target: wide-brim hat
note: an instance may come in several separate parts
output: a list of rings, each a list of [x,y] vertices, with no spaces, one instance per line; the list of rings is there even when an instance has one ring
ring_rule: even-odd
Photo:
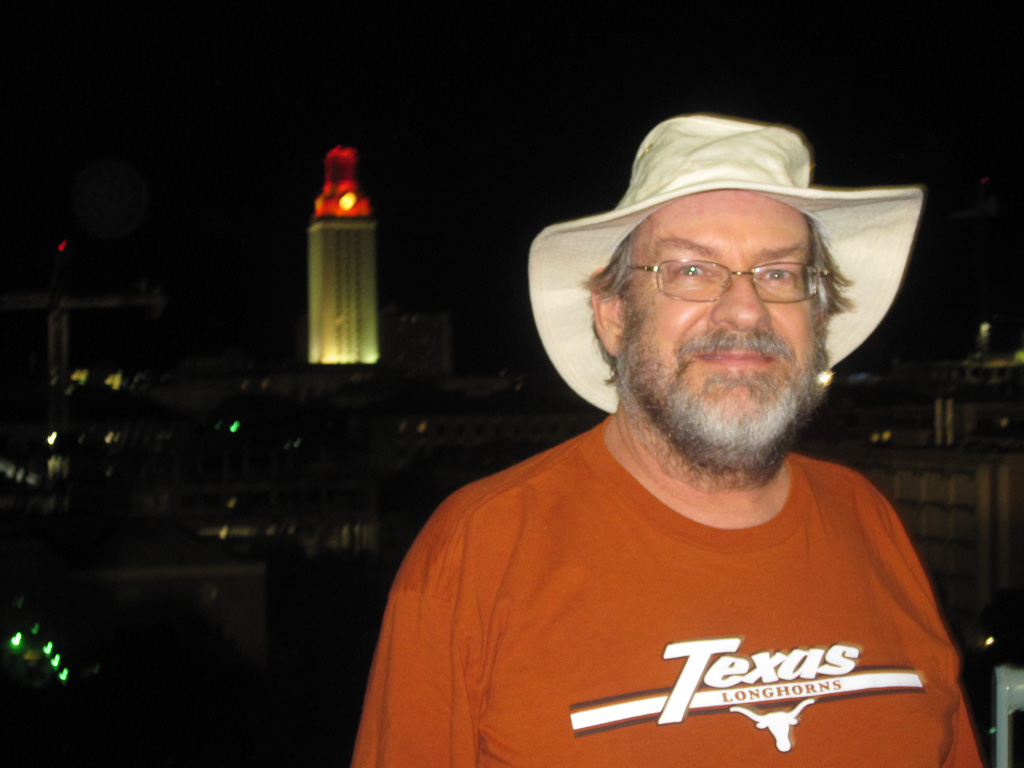
[[[731,189],[757,191],[801,211],[817,220],[826,232],[835,264],[852,285],[845,291],[854,308],[830,319],[826,344],[830,364],[834,364],[856,349],[881,322],[899,290],[911,251],[924,198],[922,187],[844,189],[811,187],[811,149],[801,133],[786,125],[772,125],[710,115],[691,115],[668,120],[655,127],[642,142],[634,161],[629,189],[614,210],[544,228],[532,244],[529,263],[530,294],[535,319],[544,347],[561,376],[577,393],[596,406],[610,412],[616,410],[618,397],[614,386],[607,383],[610,372],[595,338],[587,278],[607,264],[615,248],[636,226],[660,207],[681,197],[707,191]]]

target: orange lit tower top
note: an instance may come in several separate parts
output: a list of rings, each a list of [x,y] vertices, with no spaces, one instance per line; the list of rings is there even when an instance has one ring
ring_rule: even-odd
[[[357,149],[337,146],[327,154],[324,161],[325,169],[325,179],[321,194],[316,198],[315,205],[314,219],[324,217],[366,217],[372,214],[369,198],[361,193],[356,177],[356,168],[358,161]]]

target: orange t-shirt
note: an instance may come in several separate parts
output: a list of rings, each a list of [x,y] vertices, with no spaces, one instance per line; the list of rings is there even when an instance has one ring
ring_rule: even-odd
[[[458,491],[437,510],[407,555],[393,586],[371,675],[353,766],[542,767],[819,766],[977,766],[981,763],[958,683],[958,662],[918,559],[889,503],[859,475],[844,468],[796,456],[788,458],[792,486],[784,508],[772,521],[752,529],[720,530],[697,524],[661,504],[615,461],[604,446],[602,426],[534,458]]]

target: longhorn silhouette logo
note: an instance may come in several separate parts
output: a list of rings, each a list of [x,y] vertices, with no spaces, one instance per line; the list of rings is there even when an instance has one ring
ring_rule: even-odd
[[[791,732],[792,727],[798,724],[801,711],[816,700],[810,698],[800,702],[793,710],[766,713],[762,714],[740,706],[730,707],[729,711],[743,714],[755,722],[760,730],[767,729],[774,737],[777,749],[781,752],[787,752],[792,749]]]

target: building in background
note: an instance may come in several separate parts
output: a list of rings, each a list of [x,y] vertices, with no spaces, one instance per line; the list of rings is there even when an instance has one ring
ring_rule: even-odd
[[[325,179],[322,191],[316,200],[313,218],[308,230],[308,275],[309,307],[308,362],[324,364],[376,364],[379,358],[376,276],[376,222],[373,217],[369,198],[361,192],[356,178],[357,150],[338,146],[325,157]]]
[[[451,317],[449,312],[409,312],[400,310],[392,304],[382,308],[380,315],[381,362],[410,377],[428,377],[449,376],[453,369],[453,358]]]

